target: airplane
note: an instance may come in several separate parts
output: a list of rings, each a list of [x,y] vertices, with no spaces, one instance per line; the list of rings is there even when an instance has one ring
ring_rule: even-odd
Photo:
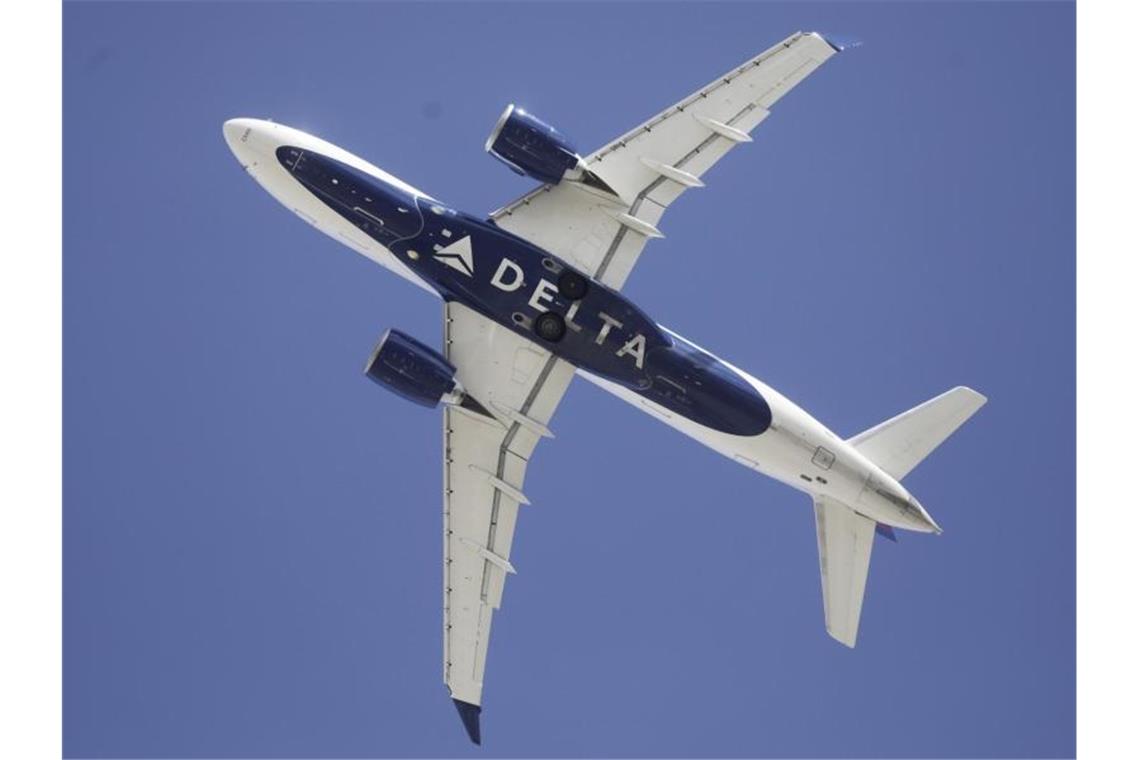
[[[620,292],[648,240],[663,237],[657,226],[666,209],[685,192],[704,187],[703,175],[729,151],[752,140],[751,133],[786,93],[847,45],[818,33],[797,32],[585,157],[564,134],[524,109],[509,105],[495,124],[484,148],[514,171],[541,185],[485,217],[455,209],[338,146],[278,123],[244,117],[224,122],[224,138],[244,169],[273,197],[317,229],[442,300],[443,337],[438,350],[396,329],[386,330],[364,365],[366,377],[411,402],[443,410],[443,678],[471,742],[481,744],[480,718],[487,650],[494,611],[500,608],[520,509],[531,503],[523,490],[526,467],[539,441],[553,436],[549,422],[576,374],[740,464],[810,495],[814,507],[826,631],[849,648],[855,646],[874,535],[895,539],[894,529],[940,534],[940,526],[899,481],[984,404],[986,397],[961,385],[846,440],[768,385],[655,321]]]

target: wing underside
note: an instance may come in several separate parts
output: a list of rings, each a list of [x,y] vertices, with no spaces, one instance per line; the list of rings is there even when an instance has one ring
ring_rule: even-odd
[[[568,182],[538,188],[490,215],[501,227],[555,253],[610,287],[621,289],[648,239],[661,236],[656,227],[666,208],[688,189],[702,187],[705,173],[735,146],[751,141],[750,132],[764,120],[775,103],[839,49],[816,33],[797,33],[732,70],[584,158],[587,168],[614,191],[613,195],[584,183]]]
[[[575,368],[538,346],[460,304],[448,303],[445,307],[445,355],[457,370],[457,379],[489,414],[458,407],[445,408],[443,429],[444,555],[444,678],[472,739],[478,741],[478,711],[493,614],[501,605],[506,576],[514,573],[510,552],[520,507],[528,503],[522,490],[527,463],[539,439],[550,434],[546,425],[572,378]]]

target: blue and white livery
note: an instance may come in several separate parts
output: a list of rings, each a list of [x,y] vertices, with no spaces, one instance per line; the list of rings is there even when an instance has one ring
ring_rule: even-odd
[[[530,503],[523,490],[526,466],[572,379],[577,374],[731,459],[811,495],[816,518],[826,629],[836,640],[854,647],[874,533],[894,538],[893,528],[938,533],[939,526],[899,481],[986,401],[976,392],[961,386],[845,441],[765,383],[663,327],[620,292],[647,241],[663,236],[657,228],[666,209],[684,192],[705,186],[702,177],[726,153],[745,142],[782,96],[842,48],[817,33],[796,33],[598,150],[582,157],[565,135],[513,105],[503,113],[487,141],[488,152],[542,185],[484,219],[455,209],[333,144],[281,124],[245,118],[225,122],[223,135],[244,169],[267,191],[309,224],[443,300],[443,341],[439,351],[395,329],[384,334],[364,368],[370,378],[414,403],[443,407],[443,612],[444,679],[472,741],[480,742],[479,718],[492,617],[502,600],[519,509]]]

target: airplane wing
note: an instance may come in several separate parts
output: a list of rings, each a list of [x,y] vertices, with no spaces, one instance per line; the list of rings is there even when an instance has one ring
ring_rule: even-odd
[[[574,367],[532,342],[495,323],[466,306],[451,302],[444,306],[444,353],[464,388],[493,418],[462,406],[444,408],[444,678],[469,735],[473,742],[480,743],[479,720],[483,678],[493,612],[500,607],[505,579],[515,571],[509,560],[512,540],[520,506],[529,503],[522,491],[527,462],[540,438],[551,435],[546,426],[574,375]]]
[[[826,497],[817,497],[814,502],[826,628],[832,637],[849,647],[855,646],[876,525],[875,521],[861,515],[842,503]]]
[[[688,188],[704,186],[701,177],[726,153],[740,143],[752,141],[748,133],[763,121],[774,103],[842,47],[815,33],[796,33],[584,158],[589,170],[617,193],[612,195],[583,183],[571,182],[542,186],[490,215],[500,227],[554,253],[613,289],[621,289],[648,238],[661,236],[656,227],[666,208]]]

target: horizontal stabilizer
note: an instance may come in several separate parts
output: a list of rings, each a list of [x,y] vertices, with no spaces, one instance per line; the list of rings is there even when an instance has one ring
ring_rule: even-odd
[[[814,502],[826,628],[832,637],[849,647],[855,646],[874,537],[876,522],[857,513],[845,504],[826,497],[817,497]]]
[[[959,386],[853,437],[849,441],[857,450],[894,478],[901,479],[986,403],[986,397],[967,387]]]
[[[898,538],[892,526],[882,523],[877,523],[876,525],[875,532],[879,535],[893,542],[898,543]]]

